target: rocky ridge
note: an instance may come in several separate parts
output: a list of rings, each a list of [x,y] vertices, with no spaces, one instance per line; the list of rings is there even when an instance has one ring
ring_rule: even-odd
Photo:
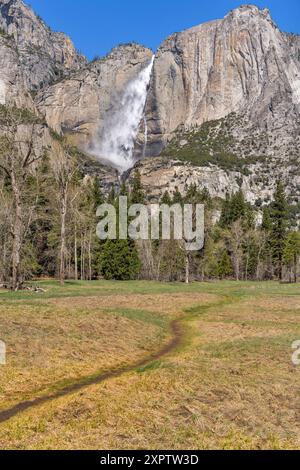
[[[280,118],[286,122],[286,112],[290,122],[300,111],[300,95],[299,38],[289,36],[281,32],[272,20],[268,10],[259,10],[256,6],[245,5],[229,13],[224,19],[210,22],[171,36],[165,41],[157,52],[146,111],[149,133],[148,155],[158,155],[178,130],[198,127],[204,122],[223,118],[234,112],[247,117],[251,123],[258,123],[261,130],[271,130]]]
[[[63,33],[51,31],[41,18],[38,17],[30,7],[21,0],[0,0],[0,24],[1,34],[5,34],[13,39],[17,50],[26,88],[33,91],[40,89],[52,82],[61,78],[73,71],[79,69],[87,63],[86,59],[80,54],[76,50],[71,40]]]
[[[120,95],[129,81],[136,77],[139,73],[149,62],[153,54],[150,50],[137,44],[127,44],[114,49],[106,57],[94,61],[78,72],[63,80],[41,91],[37,96],[35,101],[40,112],[44,115],[49,126],[53,128],[56,132],[68,134],[76,145],[84,148],[97,132],[101,133],[106,113],[118,105]]]
[[[230,12],[224,19],[209,22],[170,36],[161,46],[156,54],[146,103],[145,114],[137,140],[136,155],[140,155],[139,145],[144,145],[146,128],[148,144],[145,153],[149,158],[138,163],[148,194],[157,197],[167,189],[171,191],[178,187],[184,192],[187,185],[195,182],[201,187],[206,187],[214,197],[224,197],[227,191],[234,191],[242,187],[248,200],[253,203],[266,202],[272,197],[277,178],[282,178],[293,201],[299,203],[300,189],[300,36],[281,32],[273,21],[268,11],[248,4]],[[96,133],[100,133],[108,111],[118,106],[118,101],[126,85],[148,64],[153,52],[137,44],[124,45],[116,48],[106,57],[89,63],[76,51],[70,40],[64,34],[52,32],[21,0],[0,0],[0,104],[11,102],[31,108],[44,117],[48,126],[59,134],[64,134],[82,150],[86,149]],[[85,172],[96,173],[105,180],[104,185],[119,184],[114,171],[107,168],[103,177],[103,167],[87,157]]]
[[[229,191],[236,191],[236,179],[251,202],[272,198],[276,179],[283,179],[289,194],[295,202],[299,202],[300,188],[300,37],[281,32],[273,21],[268,10],[261,10],[251,5],[244,5],[228,14],[223,20],[216,20],[173,35],[166,40],[157,52],[146,108],[148,131],[148,142],[147,155],[152,157],[162,154],[172,165],[177,161],[175,185],[182,188],[182,182],[193,166],[194,177],[190,182],[198,182],[220,197],[224,197],[224,187]],[[142,166],[149,175],[151,163],[145,162]],[[157,159],[153,159],[152,164],[154,173]],[[219,177],[222,172],[224,176],[221,184]],[[162,190],[166,182],[163,176]]]

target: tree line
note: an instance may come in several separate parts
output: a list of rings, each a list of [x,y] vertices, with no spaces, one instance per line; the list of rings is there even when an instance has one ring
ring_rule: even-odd
[[[184,196],[177,188],[171,195],[166,191],[159,201],[164,204],[205,204],[205,246],[198,252],[186,252],[184,241],[174,240],[150,241],[113,240],[101,241],[96,236],[96,209],[103,201],[113,204],[118,212],[119,195],[127,195],[131,204],[148,203],[139,172],[135,171],[130,182],[112,188],[108,195],[101,194],[99,181],[95,178],[82,175],[78,164],[77,151],[62,137],[52,135],[51,145],[44,145],[45,135],[48,131],[44,123],[28,110],[0,106],[0,284],[16,291],[29,279],[45,276],[58,278],[62,284],[68,279],[92,280],[100,278],[121,280],[138,279],[165,281],[182,281],[218,279],[253,280],[278,279],[282,281],[297,282],[300,253],[300,236],[297,224],[282,185],[278,183],[273,202],[259,211],[246,201],[241,190],[234,194],[228,193],[224,201],[212,199],[208,191],[193,185],[187,187]],[[259,213],[263,218],[258,221]]]

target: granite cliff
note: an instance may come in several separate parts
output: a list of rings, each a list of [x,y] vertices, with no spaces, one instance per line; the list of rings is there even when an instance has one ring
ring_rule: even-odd
[[[63,33],[51,31],[41,18],[36,15],[32,9],[21,0],[0,0],[0,27],[2,34],[9,36],[13,40],[19,56],[19,61],[24,77],[25,84],[29,90],[36,91],[48,84],[65,76],[69,73],[80,68],[86,64],[86,59],[77,52],[71,40]]]
[[[248,199],[253,203],[268,201],[272,196],[276,180],[281,177],[293,201],[299,202],[300,170],[300,36],[281,32],[272,19],[269,11],[248,4],[227,13],[224,19],[212,21],[172,35],[166,39],[156,53],[149,86],[144,114],[136,140],[135,157],[147,156],[138,165],[150,196],[162,194],[166,189],[173,191],[177,185],[182,191],[193,182],[208,189],[215,197],[224,197],[226,193],[242,187]],[[0,0],[0,104],[12,102],[29,107],[44,118],[48,126],[59,134],[64,134],[84,152],[99,133],[113,110],[117,113],[120,99],[124,90],[150,62],[153,52],[137,44],[120,45],[105,57],[89,63],[77,52],[69,38],[62,33],[53,32],[20,0]],[[114,171],[106,170],[113,175],[110,181],[117,181]],[[91,168],[96,171],[96,164],[94,160]],[[85,168],[89,171],[89,156]]]

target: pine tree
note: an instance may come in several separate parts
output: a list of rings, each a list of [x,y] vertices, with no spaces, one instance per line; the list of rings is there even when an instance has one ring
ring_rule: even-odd
[[[97,210],[97,207],[103,203],[104,203],[104,198],[102,193],[101,190],[98,179],[96,178],[95,177],[92,183],[91,200],[91,202],[95,210]]]
[[[245,201],[244,195],[242,190],[239,190],[238,192],[233,195],[231,199],[230,210],[230,217],[231,223],[235,222],[240,219],[243,220],[245,219],[247,213],[248,207],[247,203]]]
[[[212,199],[209,192],[207,188],[205,187],[200,193],[199,201],[197,202],[205,204],[206,209],[211,209],[212,207]]]
[[[274,264],[276,272],[280,280],[282,279],[283,255],[284,250],[287,236],[287,226],[288,210],[288,206],[283,186],[281,183],[278,183],[274,196],[274,200],[271,205],[270,210],[271,225],[270,240],[272,251],[273,264]]]
[[[250,228],[244,232],[242,247],[243,248],[244,268],[244,279],[247,280],[251,277],[253,277],[257,272],[259,256],[259,240],[257,236],[257,232]]]
[[[266,232],[270,234],[272,229],[272,223],[270,211],[270,207],[265,207],[263,211],[263,218],[261,228]]]
[[[130,201],[131,199],[131,204],[144,204],[145,200],[145,196],[141,180],[141,175],[139,171],[140,170],[136,170],[133,177],[131,194]]]
[[[116,198],[116,191],[114,185],[111,189],[107,199],[107,203],[110,204],[114,205],[116,201],[115,202]]]
[[[183,199],[182,195],[179,190],[178,187],[176,187],[174,192],[173,197],[172,203],[174,204],[178,204],[182,205],[183,203]]]
[[[199,193],[196,184],[191,184],[188,188],[186,193],[185,200],[188,204],[190,204],[198,202]]]
[[[127,280],[132,280],[137,278],[140,268],[140,262],[137,250],[133,241],[125,240],[107,240],[103,246],[100,258],[100,271],[106,280],[118,280],[122,281]]]
[[[217,274],[220,279],[222,279],[227,276],[232,274],[233,272],[231,260],[226,250],[223,250],[218,260],[217,265]]]
[[[229,193],[226,193],[226,197],[222,204],[222,208],[221,215],[220,219],[219,224],[221,228],[226,228],[230,226],[230,201],[231,201]]]
[[[263,208],[263,218],[260,232],[261,234],[261,240],[265,240],[264,241],[261,247],[260,253],[265,265],[265,273],[268,279],[273,279],[273,267],[271,235],[272,227],[271,210],[269,206]]]
[[[209,192],[206,187],[201,190],[199,190],[196,184],[191,184],[188,188],[184,199],[187,204],[204,204],[206,208],[210,208],[211,206],[211,198]]]
[[[247,231],[251,230],[255,228],[255,219],[254,212],[250,204],[247,204],[246,206],[245,213],[243,221],[243,226],[245,231]]]
[[[234,223],[240,220],[245,230],[251,229],[254,225],[254,218],[253,211],[251,207],[245,200],[242,190],[240,190],[234,194],[230,198],[229,194],[226,194],[226,198],[222,206],[222,211],[220,221],[219,223],[222,228],[229,228]]]
[[[172,200],[168,191],[165,191],[165,192],[161,199],[161,204],[164,204],[170,206],[172,204]]]

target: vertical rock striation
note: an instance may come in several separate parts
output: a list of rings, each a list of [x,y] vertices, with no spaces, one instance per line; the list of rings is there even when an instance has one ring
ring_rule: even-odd
[[[147,116],[149,135],[148,155],[158,155],[177,130],[198,127],[204,122],[223,118],[231,113],[247,114],[249,121],[273,132],[278,126],[278,122],[288,117],[288,121],[292,121],[300,113],[300,75],[299,36],[291,37],[281,32],[272,20],[268,10],[261,10],[254,6],[246,5],[231,12],[222,20],[213,21],[173,35],[166,40],[157,52],[151,86],[147,103]]]
[[[154,184],[156,194],[163,193],[167,186],[172,192],[177,185],[182,190],[192,182],[206,187],[213,194],[222,198],[227,190],[242,187],[250,202],[271,198],[276,179],[280,177],[286,185],[288,194],[299,202],[300,171],[300,36],[281,32],[273,21],[268,10],[245,4],[219,20],[209,22],[169,36],[156,53],[146,100],[145,112],[141,119],[134,150],[134,158],[155,157],[140,163],[141,173],[149,188]],[[149,63],[153,54],[151,50],[137,44],[120,45],[104,58],[88,63],[75,49],[69,38],[63,34],[51,31],[22,0],[0,0],[0,105],[11,103],[27,107],[44,116],[47,125],[58,133],[67,135],[70,142],[87,151],[96,137],[99,148],[103,149],[103,141],[109,142],[106,153],[112,154],[116,148],[132,151],[132,141],[128,146],[118,119],[113,120],[118,127],[121,144],[116,143],[108,126],[110,116],[118,116],[124,91]],[[136,121],[134,126],[131,135],[136,135]],[[97,166],[94,161],[91,172]]]
[[[51,31],[42,20],[34,13],[32,9],[21,0],[0,0],[0,27],[2,32],[14,39],[16,49],[17,48],[26,86],[30,90],[37,90],[54,81],[66,76],[69,72],[80,69],[86,63],[86,59],[77,52],[71,41],[65,34]]]
[[[44,115],[49,126],[59,133],[63,132],[69,135],[78,146],[83,147],[88,145],[96,134],[101,134],[107,115],[117,114],[122,97],[127,84],[139,75],[142,70],[148,65],[153,55],[153,51],[136,44],[129,44],[116,47],[107,57],[92,62],[82,70],[74,74],[70,77],[42,91],[35,100],[40,111]]]

